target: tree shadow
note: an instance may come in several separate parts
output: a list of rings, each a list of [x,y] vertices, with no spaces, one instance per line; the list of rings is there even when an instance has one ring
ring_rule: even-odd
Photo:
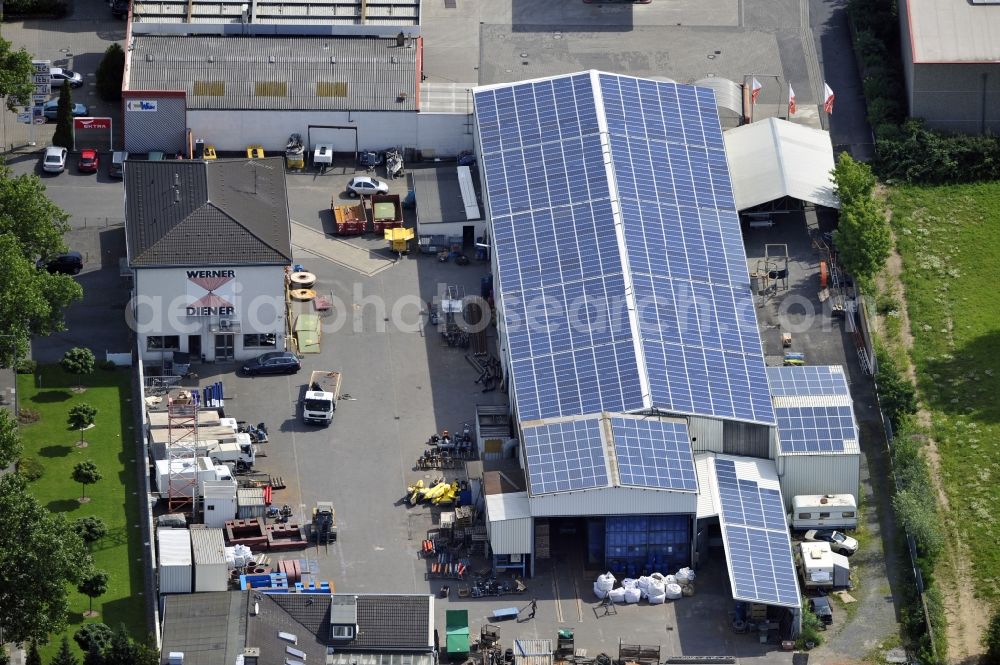
[[[30,399],[31,402],[40,403],[54,403],[67,401],[72,398],[71,392],[67,390],[47,390],[35,394]]]
[[[71,499],[60,499],[51,501],[46,504],[47,509],[51,512],[56,513],[71,512],[80,508],[82,504],[75,498]]]
[[[68,455],[72,452],[73,448],[72,446],[62,445],[49,445],[51,446],[46,446],[39,449],[38,454],[43,457],[51,458],[64,457]]]
[[[932,408],[948,415],[963,416],[982,423],[1000,423],[1000,400],[995,399],[1000,390],[1000,329],[975,338],[948,354],[931,358],[922,363],[925,367],[918,374],[922,397]]]

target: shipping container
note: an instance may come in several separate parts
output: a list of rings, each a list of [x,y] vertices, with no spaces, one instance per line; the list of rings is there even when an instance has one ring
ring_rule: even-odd
[[[157,532],[159,575],[159,590],[161,594],[174,593],[190,593],[192,589],[193,568],[192,563],[191,536],[189,530],[182,529],[159,528]]]
[[[179,495],[194,497],[196,487],[200,486],[202,481],[219,479],[215,466],[210,458],[204,457],[195,459],[194,464],[187,460],[180,459],[168,460],[157,460],[155,465],[156,471],[156,486],[161,495],[165,496],[169,493],[170,475],[170,468],[174,470],[177,482],[174,492]]]
[[[220,528],[224,526],[225,521],[232,520],[237,517],[237,488],[235,482],[230,480],[206,481],[202,482],[203,512],[203,521],[206,526]]]
[[[241,488],[237,492],[238,519],[247,519],[259,517],[264,517],[266,512],[266,505],[264,497],[264,490],[261,488]]]
[[[223,591],[228,590],[228,568],[225,557],[225,550],[223,530],[218,528],[192,528],[190,532],[193,555],[194,571],[194,592]]]

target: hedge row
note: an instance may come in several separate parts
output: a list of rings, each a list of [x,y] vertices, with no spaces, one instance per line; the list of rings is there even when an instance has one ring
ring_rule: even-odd
[[[954,134],[927,129],[920,120],[906,120],[905,88],[900,51],[899,17],[896,0],[849,0],[848,11],[855,30],[855,48],[863,73],[863,87],[868,109],[867,116],[875,135],[876,151],[876,172],[882,179],[924,184],[939,184],[959,182],[975,182],[1000,179],[1000,140],[993,136]]]
[[[3,4],[4,19],[27,17],[51,17],[60,18],[65,16],[69,10],[69,3],[65,0],[6,0]]]

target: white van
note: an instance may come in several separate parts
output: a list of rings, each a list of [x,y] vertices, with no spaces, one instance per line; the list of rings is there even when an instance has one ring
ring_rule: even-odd
[[[856,529],[858,521],[856,500],[849,494],[797,495],[792,498],[792,511],[789,522],[794,530],[821,529]]]

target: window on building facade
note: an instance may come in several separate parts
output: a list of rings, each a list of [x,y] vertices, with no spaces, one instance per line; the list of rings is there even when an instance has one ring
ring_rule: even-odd
[[[243,348],[276,348],[276,334],[270,333],[268,334],[247,334],[243,335]]]
[[[179,336],[173,335],[168,336],[147,336],[147,351],[166,350],[179,350],[180,348]]]

